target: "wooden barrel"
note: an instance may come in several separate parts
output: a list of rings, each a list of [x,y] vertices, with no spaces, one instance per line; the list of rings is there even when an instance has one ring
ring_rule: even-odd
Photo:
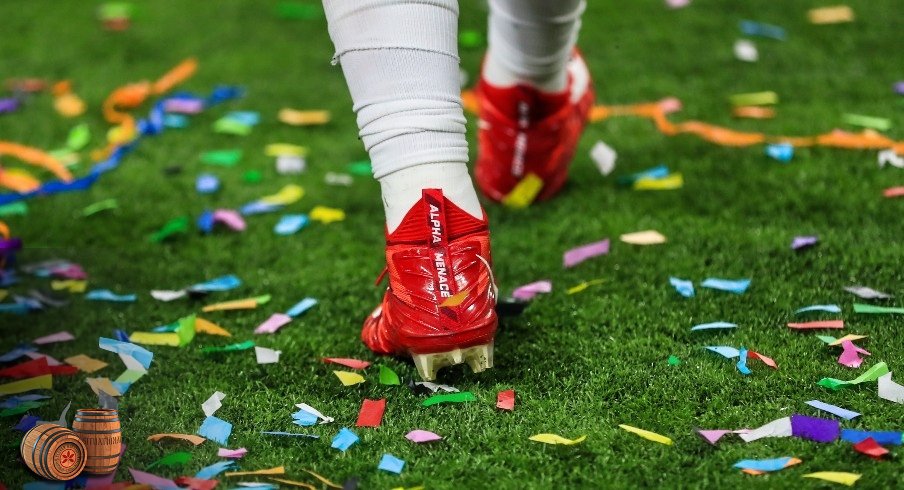
[[[20,453],[27,466],[34,472],[44,478],[54,480],[71,480],[81,473],[86,464],[87,458],[87,450],[85,445],[74,432],[58,425],[46,423],[37,425],[27,432],[20,445]]]
[[[117,411],[110,409],[79,409],[76,414],[72,427],[76,435],[80,438],[87,448],[87,460],[85,471],[92,474],[101,475],[112,473],[117,468],[121,454],[121,429]]]

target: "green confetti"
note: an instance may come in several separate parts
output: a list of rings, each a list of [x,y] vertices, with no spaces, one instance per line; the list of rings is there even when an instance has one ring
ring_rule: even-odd
[[[0,417],[5,417],[17,415],[22,414],[34,408],[38,408],[46,404],[44,402],[36,401],[28,401],[20,404],[15,407],[5,409],[0,412]]]
[[[130,18],[133,10],[132,4],[124,2],[109,2],[101,5],[98,10],[98,17],[102,20],[126,19]]]
[[[15,202],[0,206],[0,217],[19,215],[27,215],[28,211],[28,205],[23,201]]]
[[[113,198],[109,198],[92,204],[85,207],[82,211],[82,216],[87,217],[98,213],[103,211],[115,209],[119,206],[118,205],[117,200]]]
[[[675,366],[680,364],[681,362],[680,358],[674,355],[670,355],[667,361],[670,366]]]
[[[86,123],[82,123],[72,128],[69,133],[67,138],[66,145],[67,148],[72,151],[77,151],[82,149],[90,142],[90,130]]]
[[[835,337],[823,335],[817,335],[817,339],[818,338],[822,341],[827,344],[831,344],[837,340]]]
[[[169,454],[149,465],[146,470],[149,470],[157,466],[165,466],[172,467],[185,465],[192,460],[192,454],[187,452],[176,452]]]
[[[207,164],[231,167],[236,165],[242,159],[243,153],[241,149],[235,149],[233,150],[218,150],[205,152],[201,156],[201,161]]]
[[[253,348],[255,345],[254,341],[249,340],[241,343],[236,343],[221,347],[206,347],[201,349],[201,352],[205,354],[216,353],[229,352],[247,350]]]
[[[833,390],[837,390],[844,386],[875,381],[880,377],[890,372],[886,362],[880,362],[873,366],[865,372],[853,380],[847,381],[831,378],[823,378],[818,383],[819,385]]]
[[[855,313],[876,314],[904,314],[904,307],[888,307],[876,306],[868,304],[855,303],[853,306]]]
[[[843,120],[846,124],[868,128],[874,129],[880,131],[886,131],[890,129],[892,125],[891,121],[889,119],[877,117],[855,114],[843,114]]]
[[[380,384],[387,385],[401,385],[400,380],[397,374],[391,368],[381,365],[379,375],[379,380]]]
[[[422,402],[422,406],[427,407],[438,404],[449,403],[460,403],[476,401],[475,395],[468,391],[463,392],[434,395],[426,399]]]
[[[263,173],[257,170],[250,170],[243,173],[243,178],[244,182],[253,184],[260,183],[263,178]]]
[[[482,47],[486,44],[485,37],[482,33],[476,30],[463,30],[459,36],[459,43],[463,48],[474,49]]]
[[[177,321],[178,326],[175,332],[177,333],[179,340],[179,346],[181,347],[191,343],[195,335],[195,327],[196,315],[192,314]]]
[[[748,106],[769,105],[778,104],[778,96],[775,92],[769,91],[763,92],[739,94],[730,96],[729,100],[733,106]]]
[[[149,236],[151,242],[159,243],[177,234],[184,234],[188,232],[189,228],[189,218],[186,216],[182,216],[173,219],[165,224],[161,229]]]
[[[293,20],[310,20],[322,17],[323,13],[322,8],[317,4],[297,2],[283,1],[276,5],[275,12],[276,16],[282,19]]]
[[[243,123],[234,119],[227,117],[223,117],[214,122],[213,128],[215,132],[223,134],[228,134],[242,136],[246,136],[250,134],[252,129],[252,126]]]
[[[372,171],[371,162],[366,160],[349,163],[347,167],[349,172],[356,175],[368,176],[372,175]]]
[[[258,304],[258,305],[262,305],[268,303],[271,299],[271,295],[269,294],[265,294],[267,295],[263,295],[253,298]]]

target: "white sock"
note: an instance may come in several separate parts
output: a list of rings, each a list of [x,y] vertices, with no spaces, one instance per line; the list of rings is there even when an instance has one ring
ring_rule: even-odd
[[[490,0],[489,33],[489,48],[483,69],[483,76],[491,85],[504,87],[519,84],[527,84],[546,92],[560,92],[565,90],[567,82],[566,66],[576,43],[580,26],[580,19],[586,5],[584,0]]]
[[[330,34],[336,49],[335,60],[341,64],[353,101],[361,138],[370,156],[374,175],[381,182],[388,229],[392,233],[410,207],[421,197],[421,188],[440,188],[457,205],[476,217],[482,217],[482,212],[467,171],[468,147],[465,137],[465,121],[460,96],[457,39],[458,4],[456,0],[323,0]]]

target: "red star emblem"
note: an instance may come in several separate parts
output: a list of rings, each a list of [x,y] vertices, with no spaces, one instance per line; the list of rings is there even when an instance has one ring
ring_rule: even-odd
[[[71,466],[75,463],[76,455],[74,451],[70,449],[67,449],[61,454],[60,459],[62,466],[67,467]]]

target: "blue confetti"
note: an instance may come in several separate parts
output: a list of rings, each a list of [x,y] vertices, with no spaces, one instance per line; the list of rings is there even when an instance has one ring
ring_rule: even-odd
[[[26,353],[31,352],[37,351],[37,348],[32,346],[26,345],[21,345],[23,346],[18,346],[10,351],[0,356],[0,362],[9,362],[17,359],[26,355]]]
[[[276,234],[285,236],[294,234],[306,226],[309,222],[308,216],[303,214],[297,214],[295,215],[286,215],[282,216],[274,228]]]
[[[187,288],[192,291],[203,292],[221,292],[231,290],[239,287],[242,285],[242,281],[234,275],[226,275],[204,282],[193,285]]]
[[[738,326],[737,324],[721,321],[714,322],[701,324],[696,325],[691,328],[691,331],[697,331],[715,329],[720,329],[737,328]]]
[[[284,206],[268,204],[257,201],[245,205],[240,208],[240,212],[243,216],[247,216],[267,213],[279,211]]]
[[[220,187],[220,180],[216,175],[205,173],[199,175],[196,180],[195,187],[197,192],[201,194],[211,194],[216,192]]]
[[[294,318],[301,315],[310,309],[317,304],[317,300],[313,298],[307,297],[302,300],[290,308],[286,313],[287,316]]]
[[[254,126],[260,124],[260,115],[258,112],[250,111],[232,111],[224,117],[238,122],[244,125],[250,126]]]
[[[319,439],[320,435],[311,434],[293,433],[278,431],[262,431],[261,434],[266,435],[280,436],[293,437],[302,437],[314,439]]]
[[[715,278],[707,278],[701,285],[702,287],[740,294],[744,293],[748,288],[751,282],[751,279],[742,279],[734,280]]]
[[[767,145],[765,151],[766,155],[778,161],[785,163],[789,162],[793,158],[794,148],[790,143],[780,143],[778,144],[773,144]]]
[[[744,375],[748,375],[752,373],[746,365],[747,360],[748,352],[743,346],[739,350],[739,360],[736,365],[739,372],[740,372]]]
[[[732,359],[740,355],[740,351],[734,347],[726,346],[707,346],[706,349],[721,355],[728,359]]]
[[[114,337],[115,337],[117,341],[129,343],[130,341],[128,334],[123,330],[119,329],[115,329],[117,330],[114,330]]]
[[[227,445],[233,427],[230,423],[218,418],[214,416],[210,416],[206,418],[197,432],[198,435],[214,441],[223,446]]]
[[[841,432],[841,439],[848,442],[856,444],[870,437],[874,439],[879,445],[902,445],[902,432],[888,431],[863,431],[851,429],[843,429]]]
[[[32,415],[24,415],[13,429],[24,432],[27,432],[36,425],[39,420],[40,422],[40,417]]]
[[[679,294],[687,298],[693,297],[695,296],[695,292],[693,284],[691,281],[678,278],[674,277],[670,277],[669,280],[670,284],[674,287]]]
[[[197,218],[196,223],[199,229],[204,233],[209,233],[213,231],[214,223],[214,216],[212,211],[206,210]]]
[[[817,400],[806,401],[805,403],[817,409],[825,411],[840,417],[846,420],[850,420],[861,415],[860,413],[855,412]]]
[[[384,453],[378,465],[378,469],[397,474],[401,473],[406,462],[390,454]]]
[[[189,124],[189,120],[186,115],[178,114],[166,114],[163,119],[163,124],[165,128],[179,129],[187,127]]]
[[[293,419],[295,424],[301,426],[310,426],[314,425],[318,422],[319,418],[315,415],[302,409],[292,414]]]
[[[786,467],[793,458],[789,457],[782,457],[782,458],[755,460],[744,460],[737,462],[734,466],[734,468],[741,469],[747,469],[765,472],[771,472],[780,470]]]
[[[134,344],[101,337],[99,340],[99,346],[101,349],[130,357],[136,360],[145,370],[149,368],[153,358],[153,353],[139,346]]]
[[[651,179],[658,180],[669,176],[670,172],[667,166],[663,165],[661,165],[636,173],[624,176],[618,177],[616,182],[620,185],[631,185],[635,182],[642,179]]]
[[[332,440],[331,447],[339,450],[343,452],[349,449],[353,445],[359,441],[359,437],[347,428],[342,428],[336,436]]]
[[[802,313],[818,311],[832,313],[841,313],[841,308],[837,305],[832,304],[828,305],[814,305],[801,308],[795,311],[795,314],[802,314]]]
[[[125,302],[133,302],[137,300],[137,295],[131,294],[118,295],[109,290],[93,290],[87,293],[85,297],[89,300],[96,301]]]
[[[195,478],[206,480],[212,479],[212,478],[226,470],[235,468],[237,464],[233,461],[221,461],[203,468],[196,473]]]
[[[750,36],[757,36],[769,38],[782,41],[786,40],[786,30],[779,26],[757,22],[749,20],[742,20],[740,23],[740,29],[743,34]]]

